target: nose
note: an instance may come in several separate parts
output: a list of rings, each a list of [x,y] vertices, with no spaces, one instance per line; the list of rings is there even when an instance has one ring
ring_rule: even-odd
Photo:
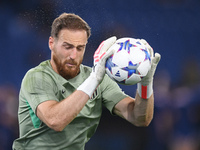
[[[70,57],[71,59],[75,59],[77,55],[77,49],[75,48],[73,48],[71,52]]]

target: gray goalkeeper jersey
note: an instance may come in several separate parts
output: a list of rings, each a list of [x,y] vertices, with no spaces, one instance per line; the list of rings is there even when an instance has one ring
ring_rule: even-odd
[[[80,67],[80,72],[77,76],[72,79],[68,80],[65,79],[54,71],[51,66],[49,60],[43,62],[38,66],[28,71],[23,79],[19,96],[19,103],[18,116],[19,122],[20,134],[19,138],[14,141],[13,146],[13,150],[80,150],[84,150],[85,144],[91,137],[94,133],[99,123],[102,112],[102,104],[112,113],[114,106],[121,100],[128,96],[122,91],[117,84],[113,81],[106,75],[105,76],[102,82],[98,87],[91,98],[88,101],[77,117],[60,132],[57,132],[50,128],[39,119],[36,115],[36,109],[39,104],[45,101],[52,100],[61,101],[67,97],[75,91],[83,82],[90,74],[92,68],[82,65]]]

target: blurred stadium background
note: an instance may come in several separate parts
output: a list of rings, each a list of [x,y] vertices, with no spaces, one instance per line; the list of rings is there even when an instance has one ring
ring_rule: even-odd
[[[149,127],[145,128],[133,126],[120,118],[116,116],[111,116],[108,111],[104,108],[101,122],[96,133],[86,146],[86,150],[192,150],[200,150],[200,63],[200,48],[198,47],[200,40],[200,0],[100,0],[47,0],[0,0],[0,66],[1,70],[0,75],[0,150],[10,150],[14,139],[18,138],[18,127],[17,116],[18,96],[21,80],[28,69],[37,65],[42,61],[50,58],[50,51],[48,47],[48,38],[50,34],[50,27],[53,19],[63,12],[68,12],[80,15],[92,27],[92,35],[89,41],[83,63],[92,67],[93,54],[101,41],[115,34],[118,38],[127,36],[137,38],[143,38],[147,40],[156,52],[160,53],[162,58],[158,66],[154,81],[155,103],[155,111],[154,118]],[[135,94],[136,86],[121,86],[125,92],[133,97]]]

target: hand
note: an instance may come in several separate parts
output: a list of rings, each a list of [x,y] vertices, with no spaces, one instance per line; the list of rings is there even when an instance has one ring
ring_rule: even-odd
[[[80,90],[84,92],[90,97],[91,97],[93,93],[99,84],[102,80],[105,74],[105,65],[107,58],[111,56],[114,52],[114,48],[110,48],[115,42],[116,41],[116,37],[114,36],[102,42],[96,51],[95,50],[94,57],[94,65],[92,69],[92,71],[90,75],[77,89],[78,90]]]
[[[94,75],[98,81],[100,83],[102,80],[105,74],[105,65],[106,61],[114,52],[114,48],[111,48],[111,46],[115,43],[116,39],[116,37],[114,36],[104,41],[100,44],[98,48],[95,52],[93,58],[94,56],[94,67],[93,65],[92,75]]]
[[[153,77],[157,66],[161,58],[161,55],[159,53],[155,53],[155,57],[154,54],[154,52],[152,47],[146,42],[147,41],[143,39],[139,40],[146,46],[150,53],[151,59],[151,68],[146,76],[141,80],[141,84],[145,86],[149,84],[153,81]]]
[[[161,58],[161,55],[159,53],[155,53],[155,57],[154,55],[154,52],[151,46],[143,39],[139,40],[146,46],[150,53],[151,59],[151,68],[147,74],[137,85],[138,92],[141,98],[146,99],[147,99],[152,95],[153,91],[153,77],[155,73],[156,68]]]

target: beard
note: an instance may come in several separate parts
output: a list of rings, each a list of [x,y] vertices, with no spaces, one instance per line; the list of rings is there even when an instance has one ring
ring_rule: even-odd
[[[68,60],[67,60],[63,62],[60,61],[57,56],[53,55],[53,59],[55,63],[58,73],[59,74],[64,78],[68,80],[69,79],[71,79],[78,75],[80,71],[80,64],[81,64],[83,59],[80,60],[80,62],[76,62],[73,60],[72,59]],[[72,67],[66,65],[67,63],[75,65],[76,66],[72,66]]]

